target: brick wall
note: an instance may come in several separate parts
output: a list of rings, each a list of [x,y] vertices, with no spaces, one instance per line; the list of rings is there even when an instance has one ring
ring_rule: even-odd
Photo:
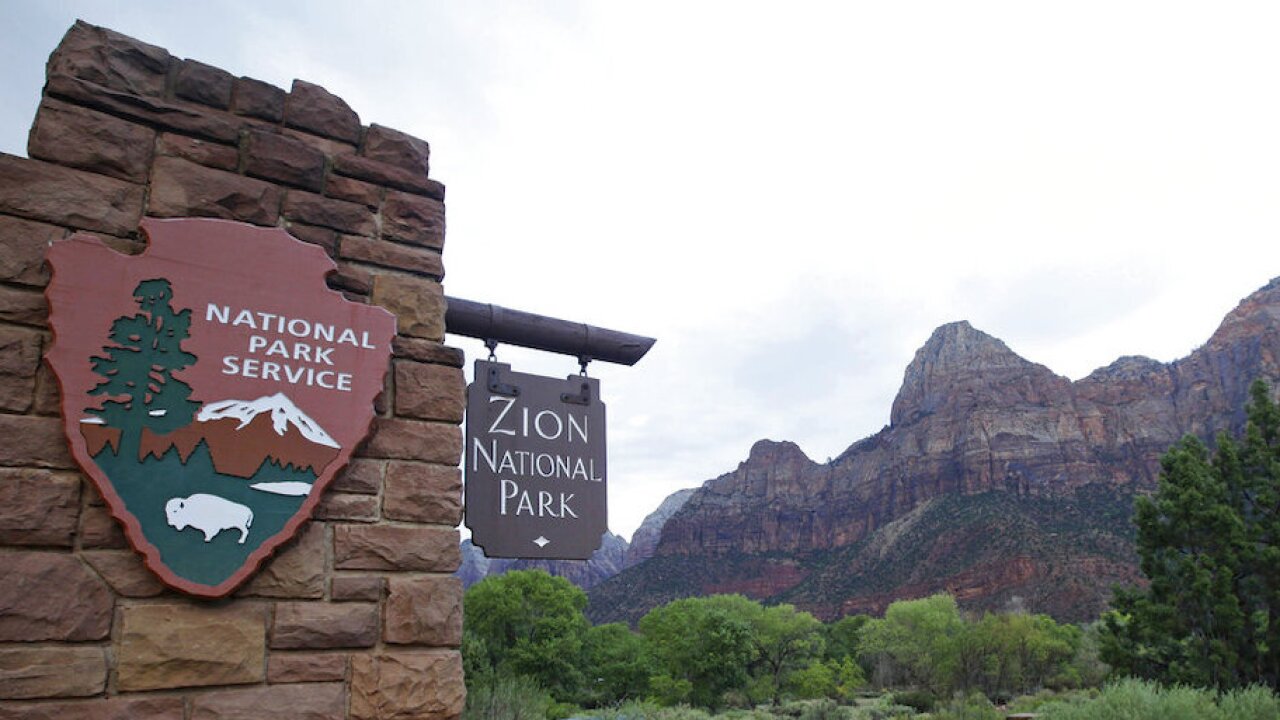
[[[290,92],[190,60],[102,28],[77,22],[50,58],[45,92],[29,138],[29,159],[0,154],[0,718],[104,718],[137,720],[447,718],[460,714],[464,695],[460,657],[461,587],[450,574],[457,567],[463,379],[461,352],[443,345],[444,186],[428,178],[428,143],[376,124],[364,127],[351,107],[319,86],[296,80]],[[166,589],[146,569],[68,453],[60,424],[56,382],[41,358],[50,341],[43,288],[50,278],[42,259],[48,245],[77,231],[90,231],[125,253],[142,250],[137,221],[142,217],[209,216],[284,228],[303,241],[324,247],[341,268],[330,284],[352,299],[384,305],[399,319],[394,356],[370,436],[299,535],[229,600],[200,601]]]

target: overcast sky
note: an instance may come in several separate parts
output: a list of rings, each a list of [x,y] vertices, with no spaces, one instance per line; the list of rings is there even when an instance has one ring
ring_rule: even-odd
[[[1204,342],[1237,301],[1280,273],[1280,5],[1273,3],[1083,2],[510,2],[0,2],[0,152],[23,154],[48,55],[77,16],[166,48],[173,53],[288,88],[295,77],[318,83],[345,99],[363,119],[410,132],[432,143],[432,176],[448,184],[447,292],[451,295],[657,337],[655,349],[634,369],[593,363],[609,412],[610,526],[626,538],[665,495],[734,469],[757,439],[793,440],[820,462],[885,425],[906,364],[937,325],[962,318],[1003,340],[1017,353],[1075,380],[1127,353],[1173,361]],[[573,359],[500,347],[498,357],[522,371],[564,376],[577,370]],[[478,342],[455,338],[471,360],[484,354]]]

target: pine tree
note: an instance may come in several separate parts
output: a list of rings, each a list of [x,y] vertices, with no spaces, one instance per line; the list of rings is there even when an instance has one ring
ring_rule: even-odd
[[[190,423],[200,403],[190,400],[192,388],[173,374],[196,362],[195,356],[181,349],[182,341],[188,337],[191,319],[190,308],[175,312],[171,305],[172,289],[168,279],[153,279],[140,282],[133,294],[141,312],[130,316],[122,316],[113,321],[109,336],[114,345],[103,346],[105,355],[90,358],[93,372],[105,378],[88,393],[107,396],[100,408],[87,410],[101,418],[106,425],[121,430],[119,456],[138,457],[142,430],[146,428],[157,434],[166,434]]]
[[[1141,570],[1151,583],[1146,590],[1118,590],[1104,619],[1103,658],[1121,672],[1147,678],[1226,689],[1261,683],[1276,687],[1280,676],[1280,409],[1271,401],[1267,385],[1257,381],[1251,388],[1247,428],[1242,442],[1220,433],[1214,455],[1195,437],[1184,438],[1161,458],[1162,473],[1156,494],[1137,499],[1135,519]]]

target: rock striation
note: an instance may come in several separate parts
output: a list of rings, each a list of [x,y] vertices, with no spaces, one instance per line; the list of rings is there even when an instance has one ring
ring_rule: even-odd
[[[828,618],[855,612],[878,612],[895,599],[949,590],[969,608],[996,608],[1017,600],[1038,611],[1073,620],[1092,620],[1105,606],[1111,584],[1139,581],[1130,520],[1133,494],[1155,489],[1161,453],[1188,432],[1210,441],[1218,431],[1241,431],[1249,384],[1258,378],[1280,385],[1280,277],[1240,302],[1205,344],[1180,360],[1168,364],[1141,357],[1123,357],[1075,383],[1017,355],[999,340],[961,321],[940,326],[911,360],[892,408],[890,424],[825,464],[814,463],[792,442],[759,441],[736,470],[706,482],[664,524],[652,557],[593,590],[590,612],[596,620],[635,619],[652,607],[679,596],[739,591],[762,600],[790,602]]]

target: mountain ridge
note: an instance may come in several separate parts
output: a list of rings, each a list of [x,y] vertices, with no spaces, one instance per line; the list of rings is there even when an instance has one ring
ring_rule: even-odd
[[[663,527],[652,557],[593,588],[590,611],[596,620],[635,619],[636,614],[679,593],[741,591],[759,599],[792,602],[826,617],[880,609],[899,595],[951,589],[973,608],[993,608],[1017,595],[1033,608],[1066,619],[1089,619],[1104,607],[1109,583],[1137,580],[1128,519],[1134,494],[1155,488],[1160,454],[1185,433],[1208,439],[1218,430],[1240,431],[1248,386],[1255,378],[1280,381],[1280,280],[1276,278],[1232,308],[1205,344],[1171,363],[1126,355],[1074,382],[1016,354],[1002,342],[962,320],[936,328],[905,369],[902,387],[892,403],[890,424],[825,464],[814,463],[792,442],[759,441],[736,470],[704,482]],[[874,552],[897,521],[922,508],[931,536],[916,536],[889,565]],[[964,522],[949,523],[928,508],[945,506]],[[841,569],[878,574],[864,578],[843,577]],[[1044,541],[1047,526],[1055,528],[1059,541]],[[1075,517],[1076,526],[1060,524],[1059,517]]]

